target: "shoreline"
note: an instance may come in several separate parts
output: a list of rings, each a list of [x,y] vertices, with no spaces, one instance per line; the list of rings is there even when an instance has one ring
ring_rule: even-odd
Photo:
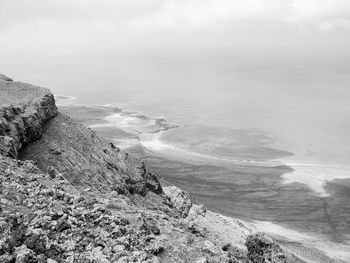
[[[130,144],[126,144],[124,150],[127,150],[134,147],[139,144],[143,147],[146,155],[153,155],[163,157],[171,162],[187,162],[199,164],[207,164],[216,165],[221,164],[250,169],[272,169],[278,166],[284,166],[286,164],[279,160],[274,164],[272,165],[267,162],[256,161],[227,160],[186,151],[162,142],[161,137],[162,133],[168,129],[158,129],[154,127],[147,127],[149,128],[148,132],[140,133],[137,129],[135,130],[129,129],[128,125],[131,125],[127,121],[120,125],[120,122],[114,122],[110,120],[103,124],[91,125],[90,128],[107,128],[105,127],[120,129],[124,124],[126,128],[124,132],[130,132],[131,130],[138,139],[133,139],[130,146]],[[276,240],[280,239],[290,247],[300,247],[301,243],[293,244],[296,242],[281,235],[276,231],[271,231],[270,234],[276,238]],[[143,114],[127,112],[126,117],[132,122],[134,118],[142,119],[147,121],[152,120],[153,124],[159,124],[155,121],[158,118],[151,118]],[[285,173],[280,176],[281,183],[284,179],[285,184],[296,183],[294,182],[286,182],[285,177],[288,177],[288,173]],[[270,226],[274,225],[278,229],[287,229],[280,225],[276,225],[273,221],[266,221]],[[310,252],[318,255],[327,255],[331,250],[327,249],[324,254],[321,252]],[[114,113],[114,117],[123,119],[126,116],[123,116],[119,113]],[[313,164],[305,164],[298,163],[299,166],[314,167]],[[295,233],[298,231],[290,229],[285,230]],[[269,233],[266,227],[262,231]],[[108,121],[108,115],[103,119]],[[337,252],[344,254],[342,250]],[[325,238],[324,242],[326,245],[327,241]],[[116,139],[121,141],[123,139]],[[166,120],[163,116],[162,119]],[[205,203],[202,200],[201,203]]]
[[[176,147],[161,141],[161,137],[163,132],[162,130],[155,135],[151,134],[151,140],[149,140],[149,135],[144,136],[144,135],[141,136],[140,143],[146,149],[151,152],[159,153],[166,156],[170,158],[177,158],[180,160],[184,160],[198,162],[203,162],[222,163],[226,163],[237,166],[258,167],[274,167],[284,165],[282,162],[276,161],[268,161],[246,160],[232,159],[216,157],[190,151]],[[146,137],[147,139],[142,138],[142,136]]]
[[[214,212],[228,216],[237,218],[254,226],[259,231],[265,232],[282,245],[282,247],[289,250],[294,254],[306,262],[314,262],[321,263],[333,262],[330,258],[334,259],[334,262],[348,262],[350,259],[350,251],[349,253],[350,244],[346,245],[333,242],[329,239],[329,237],[320,233],[305,232],[301,229],[285,226],[287,223],[282,224],[272,221],[264,221],[252,219],[248,216],[242,217],[236,214],[230,214],[223,211],[215,211]],[[175,159],[169,160],[169,156],[165,156],[158,152],[159,153],[152,152],[152,154],[164,157],[170,162],[179,162]],[[208,204],[201,199],[198,203]],[[195,194],[195,199],[197,199],[199,195]],[[151,152],[146,150],[146,155]],[[182,184],[179,188],[183,188]],[[210,205],[208,209],[211,209]]]

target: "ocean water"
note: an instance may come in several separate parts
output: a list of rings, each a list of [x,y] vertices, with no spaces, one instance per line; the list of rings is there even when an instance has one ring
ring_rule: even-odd
[[[47,77],[53,84],[55,93],[76,96],[74,103],[94,105],[113,105],[153,117],[166,117],[170,123],[181,125],[179,129],[172,129],[152,137],[147,127],[135,127],[139,130],[145,129],[142,138],[149,149],[162,150],[175,148],[201,155],[206,155],[212,158],[268,162],[278,160],[294,168],[294,172],[283,177],[285,182],[299,182],[307,185],[321,195],[326,196],[325,183],[334,179],[343,179],[349,177],[350,137],[350,114],[349,65],[337,65],[341,62],[302,60],[287,58],[283,61],[261,58],[248,62],[240,58],[224,57],[219,56],[206,58],[133,58],[111,58],[83,63],[84,58],[71,65],[66,66],[58,81],[51,76]],[[107,120],[110,124],[117,123],[123,126],[137,126],[137,118],[131,118],[121,123],[117,117],[110,116]],[[76,75],[67,72],[79,67],[80,74]],[[97,65],[91,66],[93,62]]]
[[[165,183],[175,184],[190,192],[197,201],[218,212],[248,220],[268,232],[302,257],[314,262],[344,262],[350,261],[350,167],[350,74],[348,65],[339,65],[333,61],[312,61],[289,58],[284,61],[236,57],[211,57],[205,58],[187,57],[132,58],[114,57],[93,59],[80,57],[67,64],[60,60],[47,69],[40,65],[30,68],[14,68],[23,80],[51,88],[56,95],[60,110],[114,141],[117,145],[146,160],[151,168],[160,174]],[[39,69],[46,73],[36,74]]]

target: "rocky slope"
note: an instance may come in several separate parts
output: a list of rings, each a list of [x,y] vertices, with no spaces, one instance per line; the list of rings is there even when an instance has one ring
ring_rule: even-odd
[[[180,189],[172,186],[162,188],[156,176],[148,171],[144,163],[134,159],[116,147],[110,142],[97,136],[95,132],[75,122],[65,115],[58,113],[51,93],[46,89],[13,81],[1,74],[0,79],[0,238],[0,261],[5,263],[14,262],[123,262],[299,262],[296,258],[284,251],[269,238],[262,234],[256,233],[252,227],[242,221],[206,211],[205,207],[193,204],[189,196]],[[18,156],[23,160],[12,159]]]
[[[97,136],[95,132],[77,123],[67,116],[59,113],[56,117],[50,120],[44,125],[42,137],[29,145],[20,153],[20,159],[26,159],[35,160],[37,164],[43,171],[47,171],[53,167],[64,174],[65,178],[75,185],[80,187],[93,189],[104,192],[113,190],[123,194],[139,194],[144,196],[149,190],[157,194],[162,193],[162,189],[158,180],[153,174],[147,171],[145,164],[134,159],[128,156],[128,154],[121,151],[110,142]]]

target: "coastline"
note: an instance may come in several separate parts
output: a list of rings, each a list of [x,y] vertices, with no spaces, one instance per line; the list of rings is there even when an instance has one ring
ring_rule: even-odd
[[[236,170],[252,170],[256,173],[265,174],[264,170],[274,173],[273,170],[279,170],[272,181],[278,182],[279,187],[289,187],[293,191],[299,191],[308,192],[307,196],[317,199],[317,195],[312,189],[308,190],[306,185],[295,184],[299,181],[288,181],[287,177],[294,172],[292,166],[286,165],[283,159],[269,162],[261,161],[251,161],[226,159],[218,158],[184,150],[163,142],[161,138],[162,134],[168,130],[161,126],[157,126],[157,118],[148,117],[147,115],[133,112],[125,112],[121,114],[123,110],[119,108],[120,112],[105,116],[104,119],[105,123],[89,125],[93,128],[98,130],[106,128],[122,129],[127,134],[134,136],[131,142],[123,145],[127,151],[147,161],[150,167],[164,176],[163,180],[165,183],[174,184],[192,194],[196,200],[207,205],[209,209],[225,215],[236,217],[256,225],[258,229],[267,232],[277,240],[284,244],[285,247],[297,254],[301,257],[305,256],[304,261],[313,260],[322,260],[322,262],[330,262],[327,255],[331,255],[335,258],[340,255],[337,262],[344,262],[340,258],[350,258],[346,251],[349,246],[344,245],[342,250],[340,249],[336,252],[332,252],[338,245],[327,240],[327,235],[318,235],[316,229],[308,233],[301,231],[305,226],[286,228],[281,225],[288,224],[288,216],[283,224],[272,223],[277,220],[265,215],[255,215],[256,219],[254,220],[251,213],[245,215],[221,209],[216,210],[217,208],[216,202],[211,204],[210,197],[204,196],[199,192],[193,191],[196,187],[196,179],[185,179],[185,183],[180,183],[181,178],[175,178],[178,174],[173,170],[167,173],[166,170],[173,165],[186,163],[187,171],[191,171],[189,175],[193,174],[196,169],[197,175],[201,174],[202,179],[213,181],[216,177],[211,175],[209,177],[201,173],[199,166],[203,165],[220,166],[234,166]],[[260,192],[251,193],[250,196],[258,194],[255,199],[261,197],[266,198],[273,197],[277,194],[263,190]],[[117,138],[109,138],[117,142],[123,142],[122,136]],[[166,127],[178,128],[179,126],[170,124]],[[225,181],[226,179],[218,177],[216,179]],[[308,167],[313,167],[313,164],[305,164]],[[239,181],[244,184],[245,179],[240,179]],[[268,221],[261,220],[268,218],[272,219]],[[112,137],[115,133],[113,131],[110,134]],[[160,117],[161,120],[168,121],[164,118]],[[228,182],[233,181],[227,177]],[[324,249],[318,250],[321,246]],[[139,120],[144,123],[138,123]],[[266,230],[270,228],[271,232]],[[304,164],[297,163],[301,166]],[[167,176],[172,173],[171,177]]]
[[[195,205],[187,193],[175,186],[162,186],[157,175],[151,171],[145,163],[117,147],[109,140],[99,136],[96,132],[57,110],[54,97],[49,90],[23,83],[15,82],[8,78],[0,75],[0,93],[4,102],[1,107],[0,144],[0,173],[2,190],[0,194],[1,229],[0,242],[2,246],[0,257],[0,262],[66,262],[146,262],[150,263],[169,262],[245,262],[249,261],[256,262],[269,258],[276,263],[301,263],[298,258],[283,249],[269,237],[240,220],[209,211],[202,205]],[[12,98],[20,98],[19,103]]]

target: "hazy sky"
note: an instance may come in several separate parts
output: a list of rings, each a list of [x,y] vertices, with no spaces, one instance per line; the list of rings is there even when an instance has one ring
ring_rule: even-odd
[[[268,49],[300,49],[326,51],[346,52],[350,43],[350,0],[129,0],[125,1],[113,0],[0,0],[0,56],[39,54],[76,54],[90,52],[105,53],[112,52],[126,52],[145,53],[174,51],[175,53],[188,52],[222,52],[238,47],[252,51]]]

